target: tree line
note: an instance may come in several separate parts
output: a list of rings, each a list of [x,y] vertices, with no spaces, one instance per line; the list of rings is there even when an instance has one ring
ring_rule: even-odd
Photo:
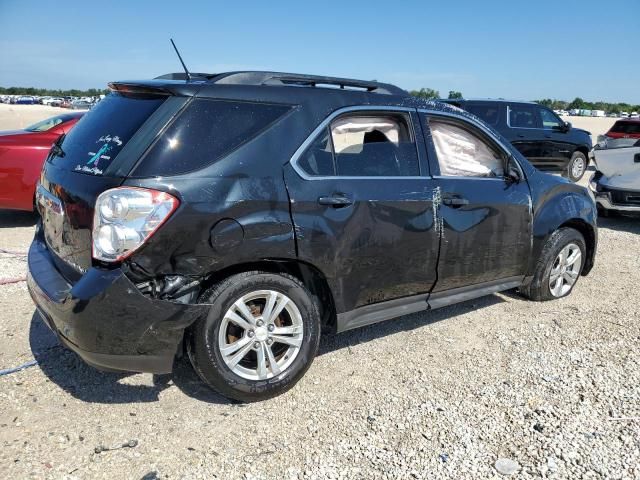
[[[65,96],[82,97],[95,97],[103,94],[107,94],[110,91],[107,89],[98,89],[92,88],[87,90],[71,89],[66,90],[58,89],[49,89],[29,87],[0,87],[0,95],[17,95],[40,96],[65,97]]]
[[[610,113],[614,113],[640,111],[640,106],[622,102],[615,103],[599,101],[595,102],[588,102],[577,96],[573,101],[568,101],[552,99],[547,99],[535,100],[536,103],[546,106],[554,110],[568,110],[575,109],[598,110],[603,110]],[[438,90],[427,88],[422,88],[419,90],[410,90],[410,94],[419,98],[430,100],[439,99],[443,98]],[[447,99],[459,99],[463,98],[462,93],[457,91],[449,91]]]

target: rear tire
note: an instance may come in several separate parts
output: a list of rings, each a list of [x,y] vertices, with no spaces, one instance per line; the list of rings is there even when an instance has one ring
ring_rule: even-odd
[[[266,400],[283,393],[294,386],[310,366],[318,350],[320,335],[320,316],[317,298],[295,277],[285,274],[275,274],[259,271],[252,271],[234,275],[207,290],[200,298],[199,303],[212,303],[207,318],[199,319],[187,333],[187,350],[195,370],[205,383],[226,397],[245,402]]]
[[[574,182],[578,182],[584,175],[587,169],[589,163],[587,157],[579,151],[574,152],[570,161],[567,167],[566,175],[570,180]]]
[[[553,300],[564,297],[570,294],[580,276],[586,257],[586,245],[583,235],[575,229],[564,227],[554,232],[547,241],[536,264],[533,276],[528,284],[522,286],[518,289],[522,295],[534,301],[544,301]]]

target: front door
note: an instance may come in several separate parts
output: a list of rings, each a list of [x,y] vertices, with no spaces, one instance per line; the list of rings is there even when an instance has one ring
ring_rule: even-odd
[[[428,293],[435,283],[439,241],[433,209],[434,184],[428,174],[424,142],[414,139],[423,139],[417,115],[409,109],[390,110],[382,108],[357,110],[333,115],[322,124],[285,167],[285,181],[289,192],[299,259],[319,268],[333,290],[337,314],[360,307],[401,297]]]
[[[526,273],[531,246],[531,201],[528,185],[517,165],[520,181],[507,179],[505,173],[508,164],[513,161],[508,153],[486,129],[465,120],[426,114],[422,116],[424,122],[430,166],[441,192],[439,206],[443,223],[438,278],[433,293],[494,282],[515,283]]]
[[[569,141],[570,135],[569,130],[565,127],[565,123],[552,111],[543,107],[537,107],[544,132],[545,138],[545,156],[549,158],[549,161],[554,163],[555,167],[559,170],[564,168],[571,158],[576,146]]]

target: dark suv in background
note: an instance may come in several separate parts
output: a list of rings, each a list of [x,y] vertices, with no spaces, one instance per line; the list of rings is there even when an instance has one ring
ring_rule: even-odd
[[[571,123],[566,122],[551,110],[537,103],[502,100],[463,100],[443,100],[457,106],[475,115],[497,130],[506,138],[537,168],[544,171],[559,172],[575,182],[579,181],[585,173],[592,144],[590,132],[572,127]]]
[[[189,81],[177,75],[151,80],[112,83],[112,91],[52,148],[41,175],[36,201],[42,217],[28,255],[28,286],[39,312],[63,343],[99,369],[171,372],[175,357],[186,351],[201,379],[224,395],[241,400],[261,400],[285,391],[301,378],[317,353],[320,331],[341,331],[514,288],[535,301],[565,297],[593,265],[597,241],[595,203],[585,188],[538,171],[502,137],[474,116],[452,106],[415,99],[398,87],[374,82],[268,72],[237,72],[214,75],[195,74]]]

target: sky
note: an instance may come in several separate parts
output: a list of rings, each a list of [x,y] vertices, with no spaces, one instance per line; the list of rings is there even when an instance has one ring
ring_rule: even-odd
[[[228,1],[152,1],[0,0],[0,86],[30,86],[46,88],[105,88],[109,80],[142,79],[182,70],[168,39],[173,36],[190,71],[212,72],[250,69],[320,74],[390,82],[407,89],[434,88],[444,97],[451,90],[461,91],[465,97],[497,97],[529,100],[545,98],[619,101],[640,104],[640,65],[637,48],[640,37],[640,0],[536,0],[378,1]]]

